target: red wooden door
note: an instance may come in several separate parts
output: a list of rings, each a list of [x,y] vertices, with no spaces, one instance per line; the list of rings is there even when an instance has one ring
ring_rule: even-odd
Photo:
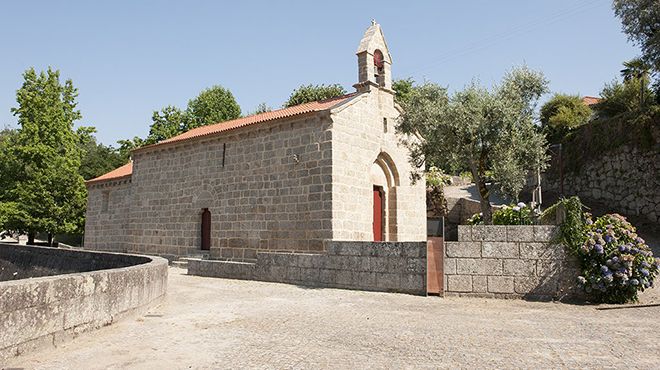
[[[373,225],[374,241],[383,241],[383,192],[381,187],[374,186],[373,191]]]
[[[205,208],[202,213],[201,237],[202,241],[201,248],[203,250],[210,250],[211,238],[210,239],[211,229],[211,214],[209,210]]]

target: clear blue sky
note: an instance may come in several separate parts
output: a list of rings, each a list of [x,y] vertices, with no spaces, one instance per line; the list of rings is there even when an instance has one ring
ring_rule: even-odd
[[[412,77],[418,81],[431,80],[458,90],[475,78],[488,85],[498,81],[507,69],[524,63],[545,73],[553,91],[597,95],[604,84],[617,76],[622,62],[637,55],[639,50],[626,41],[608,0],[450,1],[335,1],[327,2],[299,1],[105,1],[24,1],[5,1],[0,10],[0,125],[16,126],[16,120],[8,110],[15,105],[15,92],[21,85],[23,71],[32,66],[40,70],[51,66],[61,71],[62,77],[72,79],[79,92],[79,108],[84,116],[80,124],[97,126],[99,141],[112,145],[119,139],[146,135],[152,112],[170,104],[184,108],[188,100],[207,87],[218,84],[231,89],[245,114],[263,102],[277,109],[294,89],[301,84],[340,83],[350,91],[357,78],[356,47],[373,17],[382,25],[393,59],[394,78]]]

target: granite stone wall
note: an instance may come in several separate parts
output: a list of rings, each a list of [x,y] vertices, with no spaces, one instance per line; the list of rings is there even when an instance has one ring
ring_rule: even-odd
[[[140,253],[176,256],[195,254],[201,248],[201,215],[203,208],[208,208],[211,214],[211,258],[240,261],[255,261],[258,250],[285,251],[323,251],[322,241],[331,237],[331,160],[329,118],[318,115],[308,115],[286,121],[270,122],[230,131],[225,134],[136,153],[134,159],[132,180],[133,196],[130,213],[128,250]]]
[[[343,106],[333,111],[332,142],[332,197],[333,201],[332,216],[333,240],[350,240],[373,241],[373,185],[381,186],[384,193],[384,241],[426,241],[426,193],[424,180],[412,183],[410,174],[414,170],[409,161],[409,152],[401,143],[401,137],[396,134],[395,127],[400,113],[393,103],[393,92],[375,88],[368,93],[362,94]]]
[[[593,158],[582,166],[577,172],[565,172],[564,177],[564,195],[577,195],[584,199],[597,201],[605,204],[612,209],[625,215],[635,215],[642,216],[653,222],[658,222],[660,218],[660,160],[660,152],[657,148],[646,151],[624,146],[597,158]],[[553,166],[543,177],[543,188],[555,191],[560,191],[560,180],[558,166],[558,162],[554,161]]]
[[[325,247],[326,253],[318,254],[258,252],[256,263],[193,259],[188,259],[188,273],[193,275],[287,283],[316,287],[328,287],[376,291],[397,292],[422,295],[426,294],[426,242],[357,242],[327,241]]]
[[[93,184],[88,187],[87,209],[86,214],[84,245],[86,249],[120,252],[126,252],[129,238],[128,230],[132,190],[130,178],[109,181]]]
[[[579,295],[575,282],[579,272],[579,265],[576,259],[568,255],[563,245],[554,243],[558,228],[554,226],[474,226],[458,225],[458,242],[446,242],[444,267],[445,281],[445,295],[451,295],[510,298],[519,297],[537,299],[555,299],[574,298]]]
[[[85,261],[102,260],[106,263],[118,262],[114,268],[0,282],[0,360],[46,347],[57,346],[87,331],[111,324],[128,315],[141,313],[160,302],[166,291],[167,281],[167,261],[157,257],[131,256],[120,256],[103,252],[73,251],[37,247],[9,246],[2,245],[0,248],[19,248],[39,254],[47,254],[51,260],[57,259],[60,252],[66,261],[72,262],[74,253],[81,258],[73,264],[86,265]],[[24,254],[16,254],[17,258],[26,259]],[[123,262],[132,261],[132,265],[125,267]]]

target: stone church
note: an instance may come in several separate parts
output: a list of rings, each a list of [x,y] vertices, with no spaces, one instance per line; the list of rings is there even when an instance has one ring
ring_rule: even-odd
[[[212,259],[249,262],[256,259],[257,252],[324,252],[327,241],[426,241],[425,185],[422,180],[413,185],[410,178],[409,152],[400,142],[394,127],[401,112],[394,100],[391,72],[392,59],[380,26],[374,23],[366,31],[357,49],[358,77],[354,92],[337,98],[309,103],[197,128],[158,143],[136,149],[129,164],[87,182],[88,196],[84,244],[86,248],[159,255],[171,258],[208,253]]]

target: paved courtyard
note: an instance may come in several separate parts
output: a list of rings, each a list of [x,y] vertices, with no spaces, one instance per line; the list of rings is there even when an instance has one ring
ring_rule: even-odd
[[[92,333],[88,333],[60,347],[20,358],[8,366],[33,369],[126,369],[269,368],[493,368],[525,367],[530,368],[566,367],[613,368],[659,368],[660,306],[601,310],[588,306],[507,300],[426,297],[329,289],[313,289],[289,285],[186,276],[184,270],[171,267],[168,294],[162,305],[149,312],[146,317],[126,320]],[[645,303],[658,303],[654,292],[646,292]]]

